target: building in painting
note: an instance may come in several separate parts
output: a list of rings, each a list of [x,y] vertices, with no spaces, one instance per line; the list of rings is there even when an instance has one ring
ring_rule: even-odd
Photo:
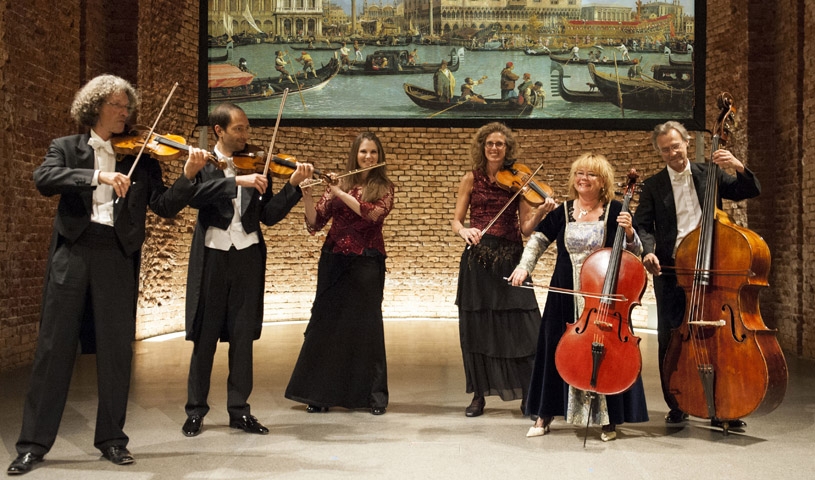
[[[361,28],[360,34],[374,36],[397,35],[405,31],[404,17],[404,3],[396,0],[390,4],[385,4],[380,0],[376,3],[364,0],[362,13],[359,18],[359,24]]]
[[[224,35],[235,36],[246,36],[264,34],[270,38],[305,38],[322,36],[323,4],[321,0],[208,0],[207,21],[208,34],[215,37]]]
[[[606,5],[607,4],[590,4],[582,6],[580,12],[580,19],[592,21],[631,21],[634,14],[633,8],[624,6],[614,5]]]
[[[342,7],[328,0],[323,0],[323,6],[322,34],[326,37],[338,37],[343,35],[350,31],[350,25],[351,21],[349,16]]]
[[[541,32],[548,33],[558,33],[562,19],[579,19],[581,0],[412,0],[405,0],[405,16],[409,24],[418,29],[422,34],[431,35],[448,36],[461,29],[475,29],[496,28],[507,34],[527,34],[529,29],[530,19],[534,16]]]

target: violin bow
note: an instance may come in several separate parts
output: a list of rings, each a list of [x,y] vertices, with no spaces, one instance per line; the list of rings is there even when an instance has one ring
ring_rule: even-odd
[[[150,140],[160,119],[174,92],[178,86],[178,82],[175,82],[163,105],[152,126],[149,131],[145,140],[142,145],[140,150],[136,157],[132,166],[130,170],[127,175],[128,178],[130,178],[138,163],[140,158],[145,150],[147,144]]]
[[[270,163],[274,157],[273,150],[278,130],[284,107],[289,90],[290,89],[286,88],[283,93],[274,129],[273,134],[268,153],[267,154],[267,158],[263,173],[264,177],[267,177]],[[262,195],[258,198],[262,200]]]
[[[387,165],[384,163],[379,163],[371,166],[355,169],[342,174],[336,176],[333,180],[338,180],[341,178],[381,167]],[[329,183],[325,179],[321,178],[305,185],[307,187],[311,187],[323,184],[324,183]]]
[[[127,178],[130,178],[136,167],[148,143],[152,137],[158,122],[167,106],[174,92],[178,86],[178,82],[175,82],[154,122],[147,135],[134,161],[132,166],[127,175]],[[121,197],[117,197],[114,201],[114,204],[118,202]]]

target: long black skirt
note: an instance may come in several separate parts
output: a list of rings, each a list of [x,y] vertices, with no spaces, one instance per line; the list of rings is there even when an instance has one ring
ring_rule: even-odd
[[[525,398],[532,372],[536,350],[536,341],[541,322],[540,310],[533,290],[510,286],[504,278],[509,276],[517,265],[524,246],[485,234],[478,246],[465,250],[461,257],[456,304],[459,310],[459,331],[466,381],[466,392],[484,396],[496,395],[505,401]]]
[[[385,277],[385,258],[380,255],[342,255],[323,251],[319,262],[317,291],[310,320],[304,334],[304,342],[285,394],[286,398],[306,404],[322,407],[368,408],[388,406],[387,374],[382,312],[381,308]]]

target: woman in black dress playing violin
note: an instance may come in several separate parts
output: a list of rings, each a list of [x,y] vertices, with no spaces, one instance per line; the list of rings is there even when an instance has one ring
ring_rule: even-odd
[[[535,339],[540,323],[540,310],[533,290],[511,288],[504,279],[512,272],[523,250],[522,233],[529,234],[545,214],[557,207],[550,196],[536,208],[507,189],[496,182],[496,175],[518,154],[518,145],[510,129],[496,121],[477,130],[471,146],[472,170],[463,176],[459,188],[451,230],[466,242],[467,247],[461,257],[456,302],[458,306],[460,338],[466,379],[466,391],[473,394],[472,402],[465,410],[465,416],[476,417],[483,413],[486,396],[497,395],[506,401],[525,398],[535,355]],[[469,210],[469,226],[464,225]]]

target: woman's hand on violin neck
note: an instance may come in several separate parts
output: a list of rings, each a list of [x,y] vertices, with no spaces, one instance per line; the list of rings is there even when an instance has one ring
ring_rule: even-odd
[[[101,170],[97,179],[98,183],[112,186],[117,197],[121,198],[125,197],[131,184],[130,178],[123,174],[118,172],[101,172]]]
[[[526,281],[529,276],[529,272],[522,268],[517,267],[507,279],[510,284],[514,286],[520,286]]]
[[[261,194],[265,193],[268,186],[268,179],[261,174],[254,173],[254,174],[236,176],[236,184],[239,186],[249,188],[254,188]]]
[[[291,185],[296,187],[300,185],[300,183],[307,179],[312,178],[314,171],[314,166],[308,163],[304,163],[296,162],[296,168],[290,177],[289,182]]]
[[[188,158],[184,166],[184,174],[189,180],[193,180],[197,174],[208,162],[209,154],[206,150],[190,147]]]

